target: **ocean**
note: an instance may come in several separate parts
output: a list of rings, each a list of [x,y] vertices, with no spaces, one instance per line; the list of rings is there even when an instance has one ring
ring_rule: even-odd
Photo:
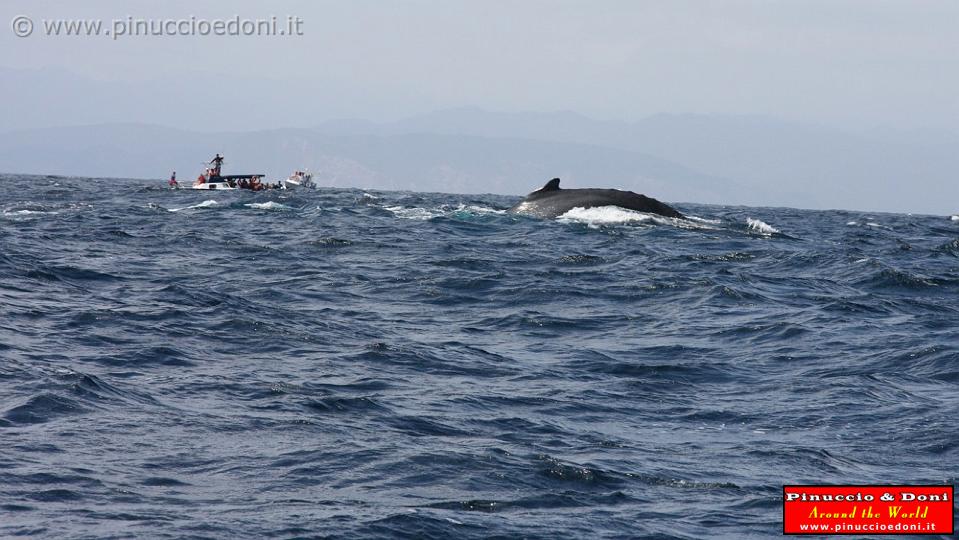
[[[505,214],[518,197],[329,189],[251,193],[169,190],[162,181],[0,175],[0,537],[99,538],[767,538],[781,535],[783,484],[958,484],[959,437],[959,217],[675,204],[689,219],[669,219],[612,208],[577,210],[553,221]]]

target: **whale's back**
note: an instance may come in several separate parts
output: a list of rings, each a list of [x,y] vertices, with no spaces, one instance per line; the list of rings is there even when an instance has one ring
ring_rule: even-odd
[[[542,188],[529,194],[524,200],[509,209],[509,212],[526,214],[544,218],[551,218],[559,216],[574,208],[591,208],[605,206],[617,206],[622,208],[661,215],[669,217],[682,218],[682,214],[668,205],[650,197],[630,191],[592,188],[578,189],[559,189],[559,179],[553,179]]]

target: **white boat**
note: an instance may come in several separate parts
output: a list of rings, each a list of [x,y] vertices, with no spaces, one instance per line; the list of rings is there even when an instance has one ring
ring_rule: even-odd
[[[208,163],[205,169],[192,184],[191,188],[195,190],[240,190],[259,191],[273,189],[289,189],[293,187],[312,187],[312,174],[308,172],[297,171],[286,180],[281,182],[271,183],[264,181],[265,174],[245,174],[221,175],[221,167],[225,160],[218,153],[215,158]],[[175,178],[171,176],[170,185],[175,186]]]
[[[205,172],[198,177],[192,184],[192,189],[199,190],[247,190],[258,191],[266,189],[270,189],[275,186],[261,182],[264,174],[227,175],[220,175],[218,169],[213,169],[207,168]]]
[[[204,171],[193,183],[191,187],[195,190],[231,190],[244,189],[254,191],[258,191],[275,187],[280,187],[261,182],[265,175],[261,174],[221,175],[221,168],[225,161],[224,157],[217,153],[213,160],[208,163]]]
[[[315,186],[312,179],[313,177],[312,173],[305,171],[296,171],[282,182],[284,189],[309,188],[314,188]]]
[[[215,177],[212,181],[199,181],[199,179],[192,184],[192,189],[199,190],[237,190],[238,188],[226,181]]]

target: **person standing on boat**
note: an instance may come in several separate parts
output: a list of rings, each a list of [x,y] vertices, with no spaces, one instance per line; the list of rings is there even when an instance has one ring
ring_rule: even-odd
[[[216,155],[209,163],[213,165],[212,172],[212,176],[220,176],[220,172],[224,159],[218,152]]]
[[[169,183],[170,188],[179,188],[179,185],[176,179],[176,173],[177,172],[173,171],[170,178]]]

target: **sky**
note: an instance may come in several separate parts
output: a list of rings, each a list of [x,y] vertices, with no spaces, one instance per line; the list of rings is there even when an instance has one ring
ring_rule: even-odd
[[[353,117],[384,122],[443,108],[472,106],[499,111],[572,111],[604,120],[635,120],[658,113],[751,114],[852,129],[955,129],[959,122],[959,1],[816,0],[788,1],[499,1],[418,1],[414,0],[170,2],[114,1],[60,2],[5,0],[0,7],[4,25],[0,35],[0,70],[64,70],[83,78],[112,84],[210,86],[226,95],[243,96],[230,111],[239,119],[250,113],[251,128],[315,124],[327,119]],[[236,16],[244,19],[300,17],[301,36],[174,36],[74,37],[44,35],[43,20],[100,18],[108,28],[114,19],[230,19]],[[34,20],[34,33],[27,37],[14,36],[12,20],[19,15]],[[251,113],[260,103],[271,111],[269,120]],[[145,103],[143,116],[129,121],[148,121],[151,104]],[[82,104],[83,96],[64,94],[61,99]],[[191,105],[179,92],[173,99]]]

